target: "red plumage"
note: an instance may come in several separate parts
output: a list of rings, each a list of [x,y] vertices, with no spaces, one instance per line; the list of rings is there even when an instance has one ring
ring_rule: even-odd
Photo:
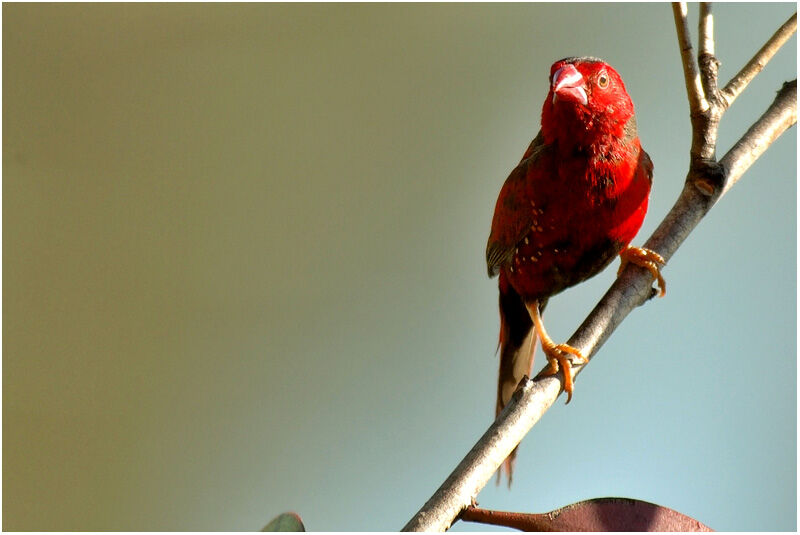
[[[486,255],[489,276],[499,275],[501,329],[497,413],[503,409],[522,377],[530,374],[536,338],[540,338],[553,373],[569,364],[564,359],[570,354],[583,358],[577,350],[563,345],[557,346],[549,340],[538,316],[551,296],[596,274],[627,248],[641,226],[647,209],[653,166],[638,137],[633,104],[618,73],[603,61],[593,58],[568,58],[553,63],[550,73],[550,89],[542,109],[541,129],[503,185],[496,204]],[[660,257],[647,250],[636,249],[627,259],[654,270],[648,263],[658,262]],[[571,398],[572,384],[569,369],[565,369],[565,390]],[[512,454],[505,463],[510,483]]]

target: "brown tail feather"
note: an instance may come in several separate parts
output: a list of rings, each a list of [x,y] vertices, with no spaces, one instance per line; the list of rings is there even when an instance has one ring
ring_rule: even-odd
[[[500,359],[496,411],[496,417],[500,413],[510,399],[517,386],[524,376],[530,376],[533,361],[536,342],[536,333],[529,314],[522,299],[510,285],[501,272],[500,279],[500,295],[499,304],[501,321],[499,347]],[[512,480],[513,466],[517,450],[516,447],[504,462],[498,474],[497,484],[501,478],[501,470],[507,474],[509,488]]]

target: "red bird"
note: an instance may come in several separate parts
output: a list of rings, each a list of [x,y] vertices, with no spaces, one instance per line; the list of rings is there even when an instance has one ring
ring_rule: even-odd
[[[508,402],[521,379],[531,373],[536,338],[540,340],[549,365],[543,374],[550,375],[563,371],[567,404],[572,397],[573,385],[570,360],[587,361],[578,349],[565,344],[554,344],[542,324],[542,313],[550,297],[597,274],[619,254],[623,265],[629,261],[648,269],[658,281],[662,296],[666,287],[658,269],[665,261],[654,251],[628,246],[642,225],[647,210],[653,166],[638,137],[633,104],[618,73],[601,59],[587,57],[572,57],[555,62],[550,69],[550,89],[542,109],[541,129],[503,185],[496,204],[486,255],[489,276],[499,275],[500,338],[499,342],[500,362],[496,410],[498,414]],[[510,482],[515,450],[504,463]]]

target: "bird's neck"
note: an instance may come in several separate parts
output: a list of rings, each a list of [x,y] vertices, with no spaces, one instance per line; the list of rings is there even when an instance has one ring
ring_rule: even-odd
[[[554,141],[557,159],[561,162],[565,175],[564,179],[580,177],[587,188],[583,190],[587,202],[594,204],[619,196],[628,187],[633,176],[641,148],[636,128],[635,116],[631,116],[625,124],[594,130],[589,136],[585,131],[564,136],[560,133],[569,129],[562,128]]]
[[[559,155],[563,157],[571,154],[580,153],[592,156],[605,154],[620,149],[634,141],[638,136],[635,116],[631,113],[628,117],[620,118],[605,117],[601,119],[595,119],[590,116],[582,117],[578,120],[572,117],[564,117],[555,124],[551,125],[544,124],[542,129],[546,142],[555,144],[558,148]]]

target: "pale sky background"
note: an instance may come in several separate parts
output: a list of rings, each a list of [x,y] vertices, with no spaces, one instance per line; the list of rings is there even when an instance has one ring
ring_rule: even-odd
[[[642,143],[656,164],[651,209],[635,243],[642,244],[678,197],[688,165],[689,121],[671,10],[667,4],[599,4],[296,5],[4,4],[3,17],[3,528],[7,530],[257,530],[280,511],[297,510],[310,530],[395,530],[405,525],[493,420],[498,322],[496,281],[485,277],[484,250],[495,200],[502,183],[536,133],[551,62],[569,55],[602,56],[620,72],[636,105]],[[796,128],[790,129],[707,216],[665,269],[668,295],[633,312],[579,378],[571,405],[559,400],[521,444],[513,490],[491,484],[477,497],[483,507],[539,513],[592,497],[623,496],[651,501],[683,512],[718,530],[796,530],[796,484]],[[722,82],[727,81],[797,7],[791,4],[716,4],[715,17]],[[796,38],[792,38],[723,119],[718,152],[722,155],[768,105],[782,82],[796,77]],[[617,263],[599,276],[552,299],[544,320],[556,341],[568,338],[613,280]]]

